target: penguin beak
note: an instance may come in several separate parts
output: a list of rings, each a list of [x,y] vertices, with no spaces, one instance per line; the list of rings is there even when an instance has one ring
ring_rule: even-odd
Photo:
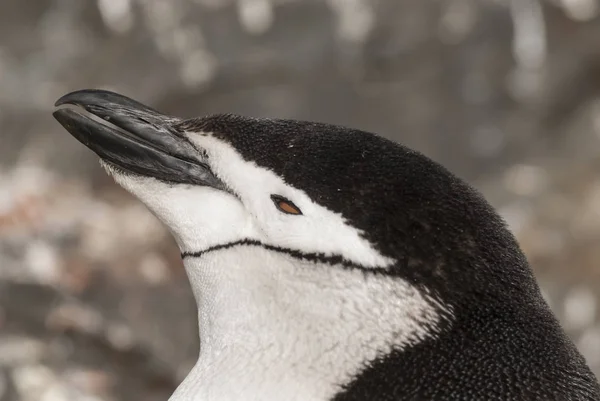
[[[97,154],[101,159],[125,172],[143,176],[153,177],[166,182],[208,186],[224,190],[224,184],[213,174],[200,153],[183,134],[173,127],[180,119],[164,115],[138,102],[116,93],[100,90],[80,90],[65,95],[56,102],[55,106],[71,105],[76,107],[58,109],[52,115],[74,137]]]

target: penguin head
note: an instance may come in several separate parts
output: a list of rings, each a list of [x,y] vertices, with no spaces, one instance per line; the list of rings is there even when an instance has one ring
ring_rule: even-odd
[[[439,165],[419,153],[370,133],[327,124],[288,120],[258,119],[232,115],[222,115],[185,119],[164,115],[142,104],[118,94],[99,90],[82,90],[65,95],[55,104],[78,106],[58,109],[53,115],[72,135],[99,155],[103,165],[119,184],[146,204],[152,212],[170,228],[185,257],[241,243],[256,243],[301,259],[319,261],[401,276],[418,285],[426,283],[428,289],[439,295],[458,297],[474,292],[479,296],[491,292],[506,295],[531,280],[529,269],[518,247],[502,221],[477,192]],[[513,267],[509,278],[503,270],[507,264]]]

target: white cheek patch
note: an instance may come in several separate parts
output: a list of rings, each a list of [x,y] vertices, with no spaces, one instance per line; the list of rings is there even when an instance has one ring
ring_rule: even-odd
[[[234,191],[241,198],[249,213],[253,214],[263,234],[258,237],[266,243],[276,246],[293,249],[307,253],[320,253],[328,256],[341,255],[348,261],[369,268],[384,268],[394,263],[394,260],[379,253],[370,242],[361,236],[361,232],[347,223],[341,214],[332,211],[312,201],[305,192],[288,184],[280,177],[268,169],[260,167],[253,162],[244,160],[233,147],[209,134],[185,133],[192,142],[207,152],[209,164],[214,173]],[[303,215],[290,215],[279,212],[269,197],[273,194],[284,196],[301,209]]]
[[[157,218],[170,229],[182,252],[194,252],[222,244],[256,236],[254,225],[244,206],[235,197],[228,193],[208,187],[179,184],[169,184],[153,178],[124,174],[105,163],[101,163],[107,172],[112,175],[117,183],[144,203]]]

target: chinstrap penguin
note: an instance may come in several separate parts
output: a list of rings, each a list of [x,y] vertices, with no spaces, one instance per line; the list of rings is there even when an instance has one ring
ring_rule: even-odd
[[[525,256],[499,216],[475,190],[441,166],[417,152],[367,132],[319,123],[220,115],[188,119],[167,116],[119,94],[98,90],[83,90],[64,95],[56,104],[55,118],[78,140],[95,152],[115,181],[138,198],[170,229],[179,246],[197,303],[201,349],[197,363],[169,400],[175,401],[474,400],[600,400],[599,383],[544,301]]]

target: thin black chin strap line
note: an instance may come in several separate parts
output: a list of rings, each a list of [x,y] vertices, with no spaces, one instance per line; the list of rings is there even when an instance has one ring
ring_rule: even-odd
[[[239,246],[254,246],[261,247],[267,250],[285,254],[297,259],[318,263],[324,263],[334,265],[341,265],[346,268],[353,269],[357,269],[365,272],[374,273],[383,273],[387,272],[387,268],[379,267],[369,268],[350,261],[337,254],[331,255],[327,255],[323,253],[307,253],[297,250],[263,243],[259,240],[247,239],[233,241],[228,243],[215,245],[201,251],[191,252],[185,252],[181,254],[182,259],[190,257],[196,258],[212,252]]]

